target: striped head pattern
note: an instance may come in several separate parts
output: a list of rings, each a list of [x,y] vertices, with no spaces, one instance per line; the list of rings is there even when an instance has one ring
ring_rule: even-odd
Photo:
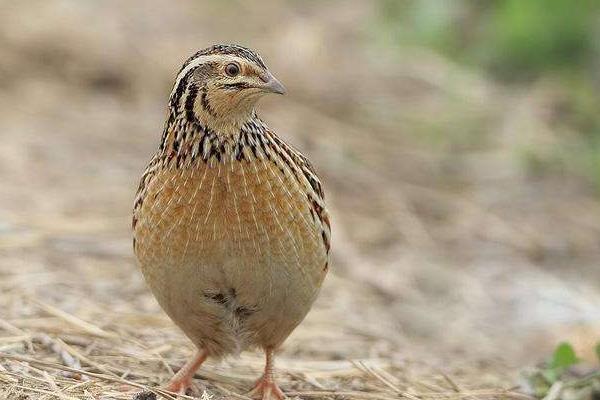
[[[197,122],[219,132],[238,128],[252,116],[257,100],[267,93],[285,94],[285,88],[270,72],[260,56],[248,48],[236,45],[215,45],[198,52],[185,61],[176,78],[169,100],[169,118],[172,122],[182,116],[189,122]]]

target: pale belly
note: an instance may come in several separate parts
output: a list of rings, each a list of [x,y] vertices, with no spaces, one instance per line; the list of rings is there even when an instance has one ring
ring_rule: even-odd
[[[134,230],[137,257],[146,280],[164,310],[198,346],[203,346],[216,356],[242,350],[249,346],[278,347],[307,313],[315,299],[327,269],[327,257],[320,223],[311,212],[306,193],[293,176],[285,175],[265,161],[246,162],[242,161],[192,169],[160,171],[149,184],[146,197],[136,216],[137,220]]]

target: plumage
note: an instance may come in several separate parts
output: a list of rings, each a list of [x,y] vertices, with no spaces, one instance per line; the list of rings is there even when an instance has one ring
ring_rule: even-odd
[[[207,357],[220,357],[254,347],[264,348],[267,354],[267,367],[255,393],[263,398],[281,398],[282,394],[271,379],[271,356],[306,315],[315,299],[328,268],[330,229],[321,183],[307,158],[280,139],[255,113],[254,106],[260,97],[268,92],[283,93],[283,87],[270,73],[261,58],[251,50],[236,45],[216,45],[197,53],[185,62],[176,79],[169,101],[168,113],[160,146],[142,176],[134,206],[133,218],[134,250],[147,283],[164,310],[200,350],[196,361]],[[176,376],[168,388],[181,390],[189,383],[189,376]],[[225,67],[233,62],[240,69],[239,76],[229,76]]]

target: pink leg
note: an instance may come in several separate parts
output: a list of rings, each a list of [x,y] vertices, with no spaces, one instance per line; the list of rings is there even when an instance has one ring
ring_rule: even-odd
[[[273,376],[273,349],[265,349],[266,357],[266,362],[264,374],[256,383],[252,391],[248,393],[248,396],[256,399],[267,400],[281,400],[286,399],[285,395],[274,381]]]
[[[194,374],[206,359],[208,355],[205,350],[198,350],[193,358],[188,361],[171,379],[163,389],[174,393],[185,394],[186,390],[192,386]]]

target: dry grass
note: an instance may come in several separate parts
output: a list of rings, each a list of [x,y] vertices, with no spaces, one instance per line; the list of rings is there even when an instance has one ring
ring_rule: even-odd
[[[8,399],[42,398],[53,399],[131,399],[134,392],[149,391],[169,399],[178,397],[158,389],[157,385],[165,382],[192,351],[190,345],[165,317],[158,313],[140,313],[133,310],[109,313],[91,302],[73,303],[63,306],[77,310],[77,314],[85,315],[86,320],[35,298],[27,296],[11,300],[29,311],[27,318],[0,320],[0,327],[8,334],[0,337],[0,397]],[[529,397],[514,391],[474,385],[472,379],[450,378],[446,373],[423,362],[411,362],[394,358],[370,357],[351,359],[337,359],[325,356],[326,348],[319,357],[312,358],[303,355],[303,344],[310,342],[309,346],[316,347],[315,341],[327,348],[328,341],[337,340],[326,333],[331,324],[313,322],[308,329],[303,329],[290,342],[278,359],[280,384],[291,398],[348,399],[399,399],[524,398]],[[200,393],[209,393],[204,398],[231,398],[248,399],[244,395],[263,368],[262,355],[253,353],[218,364],[209,361],[197,375]],[[136,304],[140,299],[126,297],[137,294],[120,293],[120,301]],[[369,340],[388,341],[385,337],[373,337]],[[196,398],[180,394],[179,398]],[[85,299],[85,294],[80,296],[71,299]]]
[[[312,312],[286,343],[277,359],[280,386],[292,397],[334,399],[467,399],[525,397],[513,388],[521,369],[546,357],[557,341],[571,338],[585,350],[597,340],[600,296],[597,262],[600,252],[600,206],[581,181],[558,173],[543,177],[526,175],[519,160],[524,149],[542,150],[558,140],[553,105],[560,94],[545,82],[525,88],[504,88],[423,49],[385,49],[371,42],[367,32],[375,3],[349,0],[329,3],[264,1],[261,8],[242,2],[169,3],[157,0],[88,2],[39,0],[8,5],[0,29],[0,181],[0,399],[127,399],[132,395],[119,390],[125,385],[136,391],[163,384],[193,351],[189,342],[163,314],[142,281],[131,254],[130,211],[137,180],[159,138],[169,86],[179,63],[196,49],[214,42],[240,42],[257,48],[289,90],[289,97],[266,100],[261,114],[277,132],[309,154],[324,179],[334,227],[332,271]],[[261,372],[262,355],[246,352],[239,358],[203,366],[196,381],[215,397],[241,398]]]

